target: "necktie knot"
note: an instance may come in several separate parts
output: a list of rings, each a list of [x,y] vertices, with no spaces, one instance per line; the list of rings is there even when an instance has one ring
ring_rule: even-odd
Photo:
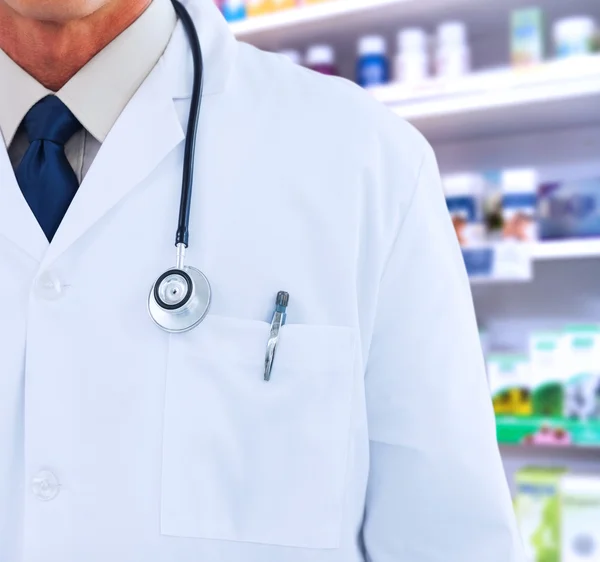
[[[37,103],[30,109],[25,118],[23,124],[30,143],[37,141],[49,141],[64,146],[73,135],[83,127],[64,103],[56,96],[51,95],[44,98]]]

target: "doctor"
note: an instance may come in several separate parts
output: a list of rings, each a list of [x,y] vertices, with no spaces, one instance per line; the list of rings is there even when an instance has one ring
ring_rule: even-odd
[[[211,0],[184,1],[199,34],[204,60],[204,78],[185,264],[198,268],[210,283],[212,303],[196,299],[204,320],[188,332],[168,333],[148,316],[148,291],[159,275],[175,266],[174,234],[177,228],[187,130],[194,91],[191,41],[170,0],[0,0],[0,294],[4,295],[0,343],[0,562],[523,562],[494,433],[494,423],[467,278],[445,205],[433,152],[424,139],[355,86],[298,68],[282,58],[236,42]],[[262,372],[278,292],[288,292],[287,323],[281,328],[269,382]],[[161,295],[168,301],[189,288],[182,279],[171,279]]]

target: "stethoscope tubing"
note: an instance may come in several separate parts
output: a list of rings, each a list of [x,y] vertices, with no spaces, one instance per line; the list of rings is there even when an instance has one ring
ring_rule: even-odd
[[[186,8],[177,0],[171,0],[174,8],[187,34],[193,60],[193,88],[186,136],[179,215],[175,246],[182,244],[187,248],[189,244],[189,227],[195,163],[196,144],[203,91],[204,79],[204,68],[200,40],[194,23]]]

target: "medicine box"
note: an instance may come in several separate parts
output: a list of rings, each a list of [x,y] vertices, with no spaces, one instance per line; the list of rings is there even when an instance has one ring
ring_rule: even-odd
[[[562,339],[563,353],[565,369],[564,398],[564,417],[576,421],[585,421],[600,420],[600,326],[592,324],[590,325],[574,325],[566,327]]]
[[[561,540],[560,513],[560,482],[565,470],[557,468],[543,468],[527,467],[518,472],[516,476],[517,493],[515,501],[516,515],[525,551],[527,562],[560,562]]]
[[[562,333],[558,331],[543,331],[541,332],[533,332],[530,336],[530,351],[529,355],[531,364],[532,390],[533,414],[537,416],[562,419],[564,408],[564,387],[566,375],[565,363],[563,358],[564,348],[562,344]]]
[[[532,414],[531,387],[530,366],[527,356],[515,354],[496,354],[490,356],[488,360],[488,373],[490,389],[492,397],[495,415],[509,415],[526,416]]]
[[[537,7],[514,10],[511,14],[511,35],[510,39],[511,49],[511,61],[514,66],[526,66],[541,63],[544,57],[544,29],[543,18],[541,9]]]
[[[562,479],[560,484],[561,506],[561,562],[595,562],[600,561],[600,477],[589,475],[565,475]]]
[[[552,240],[574,238],[583,238],[600,236],[600,178],[593,179],[574,180],[544,183],[538,189],[538,208],[537,212],[539,235],[542,240]]]

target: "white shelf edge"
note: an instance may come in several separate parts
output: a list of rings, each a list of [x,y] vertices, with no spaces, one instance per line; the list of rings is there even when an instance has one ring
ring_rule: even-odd
[[[574,259],[591,259],[596,258],[600,259],[600,238],[595,239],[583,239],[552,241],[542,241],[535,243],[530,246],[531,258],[531,262],[556,261]],[[526,284],[532,281],[531,277],[521,276],[503,276],[499,277],[493,276],[474,276],[469,278],[471,285],[475,286],[484,285]]]
[[[411,2],[415,0],[328,0],[318,4],[284,10],[262,16],[250,17],[240,21],[230,23],[230,27],[233,33],[239,38],[264,32],[277,30],[300,25],[326,20],[340,16],[354,14],[381,8],[391,5]]]
[[[513,106],[564,100],[583,96],[600,94],[600,76],[587,81],[578,83],[570,83],[566,82],[556,86],[555,90],[549,91],[541,87],[527,89],[523,88],[512,90],[484,92],[462,96],[458,98],[426,101],[412,105],[398,105],[393,108],[395,113],[407,119],[415,119],[434,118],[439,116],[503,108],[509,108]]]
[[[552,242],[541,242],[534,245],[532,251],[534,260],[544,260],[575,259],[600,257],[600,239],[583,239],[581,240],[568,240]]]
[[[440,116],[467,113],[502,108],[509,109],[514,106],[572,99],[580,97],[600,94],[600,56],[594,55],[576,60],[549,62],[529,71],[509,69],[502,71],[474,74],[452,83],[432,83],[419,91],[392,84],[371,90],[374,97],[387,105],[396,113],[406,119],[426,119]]]

